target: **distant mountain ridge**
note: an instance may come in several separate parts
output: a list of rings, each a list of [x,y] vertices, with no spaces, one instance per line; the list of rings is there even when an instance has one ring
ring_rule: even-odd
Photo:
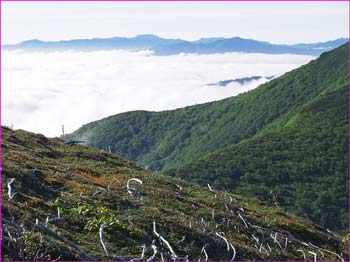
[[[42,52],[49,51],[65,51],[69,50],[78,51],[118,50],[137,51],[148,49],[152,51],[156,55],[174,55],[182,53],[210,54],[230,52],[258,53],[273,54],[294,54],[319,56],[323,51],[328,51],[337,47],[346,42],[347,38],[341,38],[325,42],[304,44],[304,43],[292,45],[274,44],[264,41],[259,41],[252,39],[245,39],[240,37],[224,38],[222,37],[204,38],[194,41],[188,41],[180,39],[169,39],[163,38],[150,34],[146,34],[128,38],[124,37],[100,38],[67,40],[63,41],[43,41],[36,39],[26,41],[13,45],[2,45],[3,50],[18,50]]]
[[[19,49],[31,51],[62,51],[66,50],[83,51],[106,50],[111,50],[118,49],[131,51],[135,51],[145,49],[151,49],[155,46],[162,45],[177,44],[185,41],[184,40],[176,39],[166,39],[158,37],[159,36],[145,34],[129,38],[123,37],[103,38],[81,39],[72,40],[56,41],[43,41],[36,39],[25,41],[15,45],[5,45],[2,47],[6,50],[15,50]]]
[[[292,45],[293,47],[304,48],[325,49],[327,49],[332,47],[333,46],[339,46],[347,42],[349,40],[346,38],[337,38],[339,39],[324,42],[314,43],[304,43]]]

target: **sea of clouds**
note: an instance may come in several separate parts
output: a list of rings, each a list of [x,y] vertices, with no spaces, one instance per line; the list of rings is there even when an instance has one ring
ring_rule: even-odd
[[[2,56],[2,81],[1,85],[2,107],[2,124],[44,134],[48,136],[59,136],[61,132],[61,125],[65,125],[66,133],[71,132],[86,123],[118,113],[134,110],[146,110],[157,111],[176,108],[226,98],[255,88],[267,79],[252,81],[242,85],[235,83],[224,86],[208,86],[207,83],[215,83],[223,80],[254,76],[278,76],[312,60],[312,56],[251,54],[233,53],[204,55],[188,54],[183,54],[171,56],[154,56],[150,51],[131,52],[119,51],[73,52],[30,53],[14,51],[3,51]]]

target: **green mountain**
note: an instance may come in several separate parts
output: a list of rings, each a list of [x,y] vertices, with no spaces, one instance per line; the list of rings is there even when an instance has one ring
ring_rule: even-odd
[[[20,130],[14,131],[2,127],[2,259],[9,260],[127,260],[143,257],[141,260],[179,259],[184,258],[191,260],[203,259],[226,260],[232,259],[299,260],[305,259],[332,260],[347,259],[347,249],[338,236],[309,221],[270,207],[261,201],[211,189],[166,176],[153,174],[118,156],[99,150],[80,145],[66,145],[60,138],[49,139],[39,134],[34,134]],[[127,184],[131,178],[141,179],[131,182],[128,189]]]
[[[225,188],[245,195],[258,197],[309,218],[331,228],[342,229],[347,228],[347,194],[346,182],[347,176],[347,136],[348,116],[347,112],[348,82],[347,78],[348,48],[347,44],[325,54],[305,65],[244,94],[219,101],[162,112],[135,111],[116,115],[85,125],[68,137],[86,140],[88,145],[103,149],[110,148],[112,152],[122,155],[152,170],[163,170],[167,174],[187,179],[200,184],[212,183],[218,188]]]
[[[347,113],[348,97],[348,87],[344,86],[341,88],[324,94],[303,107],[281,127],[273,129],[241,142],[210,154],[176,169],[167,170],[165,174],[182,178],[201,184],[211,183],[216,189],[228,189],[246,196],[254,196],[291,211],[298,215],[307,217],[329,228],[336,229],[348,229],[348,198],[347,194],[348,166],[348,117]]]
[[[247,196],[254,196],[292,211],[298,215],[305,216],[327,227],[334,229],[348,229],[348,198],[347,194],[348,154],[348,84],[346,80],[346,68],[342,67],[337,80],[330,84],[317,96],[298,108],[273,123],[267,128],[255,136],[239,143],[214,152],[179,168],[166,171],[168,175],[182,177],[198,183],[211,183],[217,188],[226,188]],[[322,59],[328,58],[329,64],[340,61],[341,55],[346,59],[347,55],[347,45],[326,55]]]
[[[252,91],[230,98],[219,101],[187,107],[175,110],[159,112],[133,111],[112,116],[85,125],[73,133],[69,138],[79,138],[87,141],[88,145],[106,150],[110,147],[113,153],[125,156],[129,159],[153,170],[160,170],[180,165],[203,156],[206,154],[236,143],[251,137],[278,120],[290,118],[302,106],[318,96],[332,86],[341,86],[347,84],[347,46],[345,45],[331,52],[323,54],[320,58],[263,85]]]
[[[211,183],[215,188],[228,189],[246,196],[254,196],[267,201],[278,207],[282,207],[298,215],[307,217],[329,228],[336,229],[348,229],[348,189],[347,185],[348,177],[348,102],[349,97],[346,64],[348,53],[347,44],[338,49],[323,55],[315,64],[323,64],[324,68],[328,67],[330,71],[323,70],[325,79],[332,79],[332,82],[325,81],[319,84],[324,86],[316,97],[310,99],[295,110],[292,110],[272,123],[253,137],[211,153],[178,168],[170,169],[164,172],[169,175],[183,178],[201,184]],[[304,83],[304,79],[295,77],[294,81]],[[304,84],[304,89],[312,89],[313,85]],[[317,71],[312,71],[310,77],[315,75]],[[295,71],[303,71],[304,67]]]

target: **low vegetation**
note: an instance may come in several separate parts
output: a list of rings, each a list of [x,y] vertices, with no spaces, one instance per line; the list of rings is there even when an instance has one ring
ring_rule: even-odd
[[[323,228],[307,220],[270,207],[261,201],[211,189],[211,185],[203,187],[181,180],[149,172],[124,159],[110,153],[80,145],[64,145],[60,138],[48,139],[44,136],[19,130],[15,131],[2,127],[3,175],[2,191],[3,199],[2,211],[3,231],[2,251],[4,260],[99,260],[104,259],[129,260],[142,257],[142,260],[181,259],[200,260],[243,260],[250,259],[283,260],[287,259],[296,260],[309,259],[332,260],[346,259],[347,255],[346,245],[340,241],[342,237]],[[129,184],[129,193],[127,189],[127,182],[132,178],[138,178],[142,183],[134,182]]]

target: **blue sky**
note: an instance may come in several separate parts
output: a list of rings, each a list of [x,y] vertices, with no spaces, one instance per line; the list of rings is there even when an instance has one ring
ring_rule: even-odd
[[[124,36],[130,37],[139,34],[156,34],[163,37],[193,40],[203,37],[221,36],[226,37],[238,36],[279,43],[318,42],[348,36],[348,2],[342,2],[245,2],[105,2],[8,2],[2,2],[2,38],[3,44],[17,43],[28,39],[59,40],[82,38]]]

